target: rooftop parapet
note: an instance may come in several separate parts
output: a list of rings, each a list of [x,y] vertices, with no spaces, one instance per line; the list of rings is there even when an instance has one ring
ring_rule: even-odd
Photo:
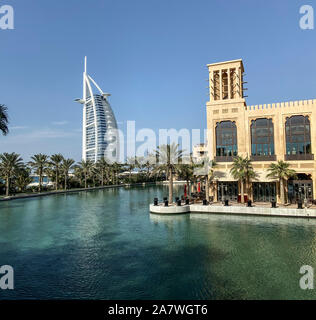
[[[316,99],[311,99],[309,100],[301,100],[284,102],[268,104],[259,105],[255,105],[247,106],[247,111],[262,110],[271,109],[284,108],[288,108],[298,106],[316,106]]]

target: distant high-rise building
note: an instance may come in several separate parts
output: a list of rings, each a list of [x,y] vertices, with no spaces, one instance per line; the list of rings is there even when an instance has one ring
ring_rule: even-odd
[[[83,126],[82,157],[85,161],[90,160],[96,163],[99,159],[104,158],[110,162],[114,162],[119,160],[119,140],[117,124],[113,111],[109,103],[108,98],[111,95],[103,92],[97,84],[87,73],[87,59],[85,56],[85,66],[83,76],[83,98],[74,100],[83,105]],[[92,86],[93,86],[98,90],[97,94],[93,93]]]

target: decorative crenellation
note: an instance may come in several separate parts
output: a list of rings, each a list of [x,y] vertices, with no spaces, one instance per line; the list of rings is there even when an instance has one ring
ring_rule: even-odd
[[[290,107],[301,106],[316,106],[316,99],[312,99],[308,100],[301,100],[284,102],[268,104],[259,105],[255,105],[247,106],[247,111],[260,110],[273,109]]]

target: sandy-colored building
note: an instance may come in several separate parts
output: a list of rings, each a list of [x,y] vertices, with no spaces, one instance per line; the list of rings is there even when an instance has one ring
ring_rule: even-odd
[[[207,158],[207,149],[206,144],[202,143],[198,144],[193,146],[193,150],[192,154],[194,161],[198,162],[203,161],[203,158],[204,160],[206,156]]]
[[[275,103],[259,105],[247,106],[244,96],[245,91],[243,77],[244,70],[243,61],[239,60],[208,64],[209,76],[209,90],[210,98],[207,103],[208,151],[209,158],[217,162],[214,181],[211,192],[215,199],[222,200],[222,193],[228,199],[236,200],[240,194],[240,184],[231,176],[230,171],[234,156],[250,156],[254,168],[257,174],[257,179],[253,180],[249,187],[250,193],[249,197],[256,201],[263,201],[280,200],[280,195],[278,182],[267,177],[267,169],[272,162],[282,160],[290,163],[292,168],[297,172],[297,178],[286,181],[286,197],[289,202],[295,202],[301,197],[311,200],[316,198],[316,162],[314,156],[316,140],[316,100],[306,100]]]

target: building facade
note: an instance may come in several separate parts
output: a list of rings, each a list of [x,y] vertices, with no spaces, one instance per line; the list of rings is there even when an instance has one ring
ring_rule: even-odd
[[[244,95],[245,88],[243,79],[244,67],[241,59],[232,61],[221,62],[208,65],[209,77],[209,89],[210,99],[207,103],[208,151],[209,157],[217,162],[214,181],[210,192],[216,200],[229,199],[236,200],[240,195],[240,186],[230,173],[234,156],[249,157],[258,177],[248,186],[251,194],[245,196],[255,201],[263,201],[280,200],[280,190],[278,181],[267,177],[267,170],[271,162],[282,160],[290,163],[290,167],[296,171],[297,177],[286,182],[286,197],[288,202],[295,202],[302,196],[310,200],[316,199],[316,163],[314,155],[316,140],[316,100],[306,100],[247,106]]]
[[[104,93],[97,84],[87,73],[87,61],[85,57],[85,69],[83,75],[83,99],[77,99],[75,100],[83,105],[83,121],[82,154],[82,159],[85,161],[89,160],[95,162],[102,158],[106,159],[110,162],[115,162],[119,160],[119,139],[117,123],[112,109],[108,100],[110,95],[109,93]],[[93,93],[93,88],[94,86],[98,93]]]
[[[194,161],[196,162],[200,162],[207,157],[207,152],[206,145],[203,143],[199,143],[201,144],[194,145],[193,148],[192,156]]]

